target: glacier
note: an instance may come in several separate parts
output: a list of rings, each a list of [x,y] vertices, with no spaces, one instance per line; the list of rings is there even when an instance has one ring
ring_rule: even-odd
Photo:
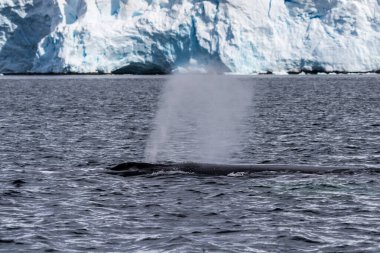
[[[230,72],[235,74],[322,72],[378,72],[380,68],[380,0],[123,0],[0,0],[0,73],[16,74],[21,73],[71,73],[162,74],[176,72],[217,70],[219,72]]]

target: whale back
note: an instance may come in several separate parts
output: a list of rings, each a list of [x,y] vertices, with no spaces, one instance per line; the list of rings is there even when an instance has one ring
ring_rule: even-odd
[[[266,164],[240,164],[236,165],[220,164],[198,163],[176,163],[158,164],[139,162],[127,162],[115,166],[109,169],[107,173],[125,176],[133,176],[150,174],[160,172],[174,172],[178,171],[195,174],[204,175],[211,175],[215,176],[222,175],[228,175],[232,173],[240,173],[249,174],[263,172],[272,172],[295,173],[322,174],[327,173],[354,173],[366,171],[373,172],[380,172],[380,169],[369,169],[371,170],[355,167],[331,166],[299,165],[288,165]]]

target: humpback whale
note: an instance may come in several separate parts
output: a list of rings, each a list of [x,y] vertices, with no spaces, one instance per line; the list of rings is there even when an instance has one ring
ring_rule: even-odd
[[[288,165],[266,164],[239,164],[235,165],[200,163],[176,163],[158,164],[139,162],[126,162],[113,167],[108,170],[108,174],[114,174],[122,176],[129,176],[146,175],[163,171],[164,172],[174,172],[178,171],[183,172],[202,175],[219,176],[228,175],[232,173],[240,173],[249,174],[261,172],[273,172],[296,173],[318,174],[331,173],[355,173],[363,171],[374,172],[380,172],[380,168],[376,169],[366,169],[356,167],[324,166],[302,165]]]

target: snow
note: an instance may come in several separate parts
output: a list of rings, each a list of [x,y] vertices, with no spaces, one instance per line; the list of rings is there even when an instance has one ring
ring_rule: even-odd
[[[83,73],[131,73],[136,71],[140,73],[161,73],[194,71],[205,72],[209,70],[239,74],[306,72],[368,72],[380,70],[380,0],[260,0],[251,1],[241,0],[83,0],[1,0],[0,5],[0,73],[23,73],[27,72],[42,73],[66,73],[70,72]]]

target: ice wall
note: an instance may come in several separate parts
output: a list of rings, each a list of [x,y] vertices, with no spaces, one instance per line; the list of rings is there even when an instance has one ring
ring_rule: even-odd
[[[1,0],[0,5],[0,73],[35,72],[40,73],[61,72],[96,73],[169,73],[173,71],[205,71],[210,66],[218,71],[248,74],[273,72],[278,73],[309,71],[363,72],[380,70],[380,0],[374,0],[216,0],[48,0]]]

